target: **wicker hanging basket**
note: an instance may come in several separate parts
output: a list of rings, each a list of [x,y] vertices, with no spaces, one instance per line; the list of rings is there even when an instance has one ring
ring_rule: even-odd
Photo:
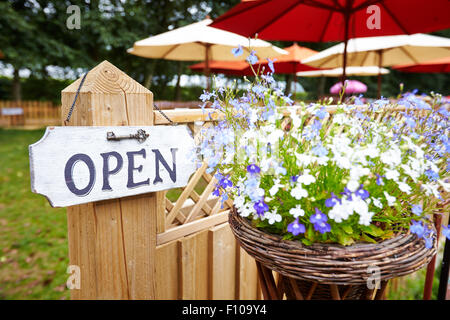
[[[240,216],[234,207],[229,216],[229,224],[235,236],[243,249],[256,260],[259,272],[260,281],[263,293],[266,299],[281,299],[285,293],[288,299],[364,299],[381,298],[388,280],[415,272],[427,264],[436,253],[436,239],[434,236],[433,249],[425,249],[424,240],[410,233],[399,235],[393,238],[375,244],[360,243],[349,246],[317,243],[306,247],[301,242],[282,240],[282,236],[269,234],[250,225],[249,220]],[[379,268],[379,278],[381,286],[374,289],[369,289],[367,284],[374,268]],[[280,276],[276,285],[270,270],[277,272]]]

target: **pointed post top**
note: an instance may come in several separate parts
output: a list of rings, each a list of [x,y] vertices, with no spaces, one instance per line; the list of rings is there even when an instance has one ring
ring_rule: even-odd
[[[89,71],[87,75],[84,83],[79,92],[106,93],[150,93],[150,91],[112,64],[106,60],[105,60]],[[62,92],[65,93],[76,92],[80,84],[82,77],[81,77],[65,88]]]

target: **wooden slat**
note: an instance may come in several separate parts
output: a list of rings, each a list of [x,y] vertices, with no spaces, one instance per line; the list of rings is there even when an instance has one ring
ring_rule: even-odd
[[[199,213],[202,209],[208,199],[209,195],[211,194],[217,183],[217,181],[215,178],[210,181],[197,203],[196,203],[191,211],[187,217],[185,223],[187,223],[193,220]]]
[[[180,209],[183,205],[186,200],[189,196],[191,192],[194,188],[201,177],[203,173],[207,168],[207,164],[203,163],[201,167],[195,172],[188,184],[183,191],[172,209],[169,213],[166,218],[166,227],[169,227],[170,225],[178,214]]]
[[[157,235],[157,244],[160,245],[168,242],[205,229],[226,222],[228,218],[228,210],[209,217],[197,220],[187,224],[182,225],[169,229],[165,232]]]
[[[203,231],[179,240],[179,248],[180,270],[179,278],[180,294],[179,299],[209,299],[208,281],[209,277],[208,272],[209,271],[208,264],[208,230]]]
[[[237,254],[238,258],[237,267],[237,283],[239,290],[238,295],[235,299],[244,300],[254,300],[259,299],[258,288],[259,290],[257,267],[254,259],[246,253],[240,246]]]
[[[173,300],[178,299],[179,295],[178,285],[180,284],[178,279],[179,273],[178,269],[180,264],[178,250],[179,241],[172,241],[156,248],[156,254],[155,258],[156,264],[156,271],[155,275],[156,279],[156,299],[168,299]]]
[[[234,299],[236,294],[236,285],[235,281],[236,275],[236,241],[227,222],[218,226],[211,228],[209,232],[209,256],[210,276],[209,283],[210,287],[211,299]]]

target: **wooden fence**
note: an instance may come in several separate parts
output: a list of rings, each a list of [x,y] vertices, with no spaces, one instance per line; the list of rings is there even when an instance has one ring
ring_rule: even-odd
[[[61,110],[60,106],[55,105],[51,102],[47,101],[0,101],[0,127],[21,126],[42,127],[60,124],[61,114]],[[11,109],[12,114],[8,114]]]
[[[81,287],[71,291],[71,299],[260,299],[261,294],[255,261],[239,247],[227,223],[228,213],[232,205],[230,200],[225,201],[222,206],[218,198],[211,195],[217,181],[207,171],[204,163],[191,177],[187,185],[179,189],[74,206],[67,208],[70,264],[81,267]],[[81,90],[69,125],[81,126],[145,125],[168,125],[169,121],[153,108],[153,95],[114,66],[105,61],[89,72],[85,84]],[[212,112],[212,120],[199,109],[164,110],[168,118],[176,123],[188,125],[195,137],[201,127],[214,125],[222,115]],[[62,114],[66,115],[71,106],[80,83],[80,79],[62,91]],[[400,107],[378,112],[372,120],[381,122],[389,119],[400,120],[404,109]],[[323,120],[324,125],[331,122],[336,108],[329,107],[330,116]]]
[[[60,124],[61,118],[61,106],[48,101],[4,101],[0,100],[0,127],[28,127],[37,128],[56,125]],[[200,101],[189,101],[185,102],[171,101],[155,101],[155,103],[160,109],[165,110],[184,108],[187,109],[199,109]]]

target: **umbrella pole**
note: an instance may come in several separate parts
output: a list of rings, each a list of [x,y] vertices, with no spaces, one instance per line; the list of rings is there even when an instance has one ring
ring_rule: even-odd
[[[381,97],[381,80],[382,82],[381,75],[382,57],[382,50],[379,50],[378,53],[378,57],[379,63],[378,68],[379,66],[378,79],[378,83],[377,96],[379,100]]]
[[[347,56],[347,48],[349,36],[349,29],[350,11],[348,7],[347,9],[344,13],[345,27],[344,33],[345,31],[344,38],[344,44],[343,63],[343,69],[342,82],[343,86],[345,84],[346,76]],[[347,8],[350,4],[351,7],[351,4],[348,0],[347,4]]]
[[[206,44],[205,47],[205,68],[204,72],[206,77],[207,82],[207,86],[206,90],[209,91],[210,89],[210,75],[209,58],[210,60],[209,54],[210,48],[210,44]]]

